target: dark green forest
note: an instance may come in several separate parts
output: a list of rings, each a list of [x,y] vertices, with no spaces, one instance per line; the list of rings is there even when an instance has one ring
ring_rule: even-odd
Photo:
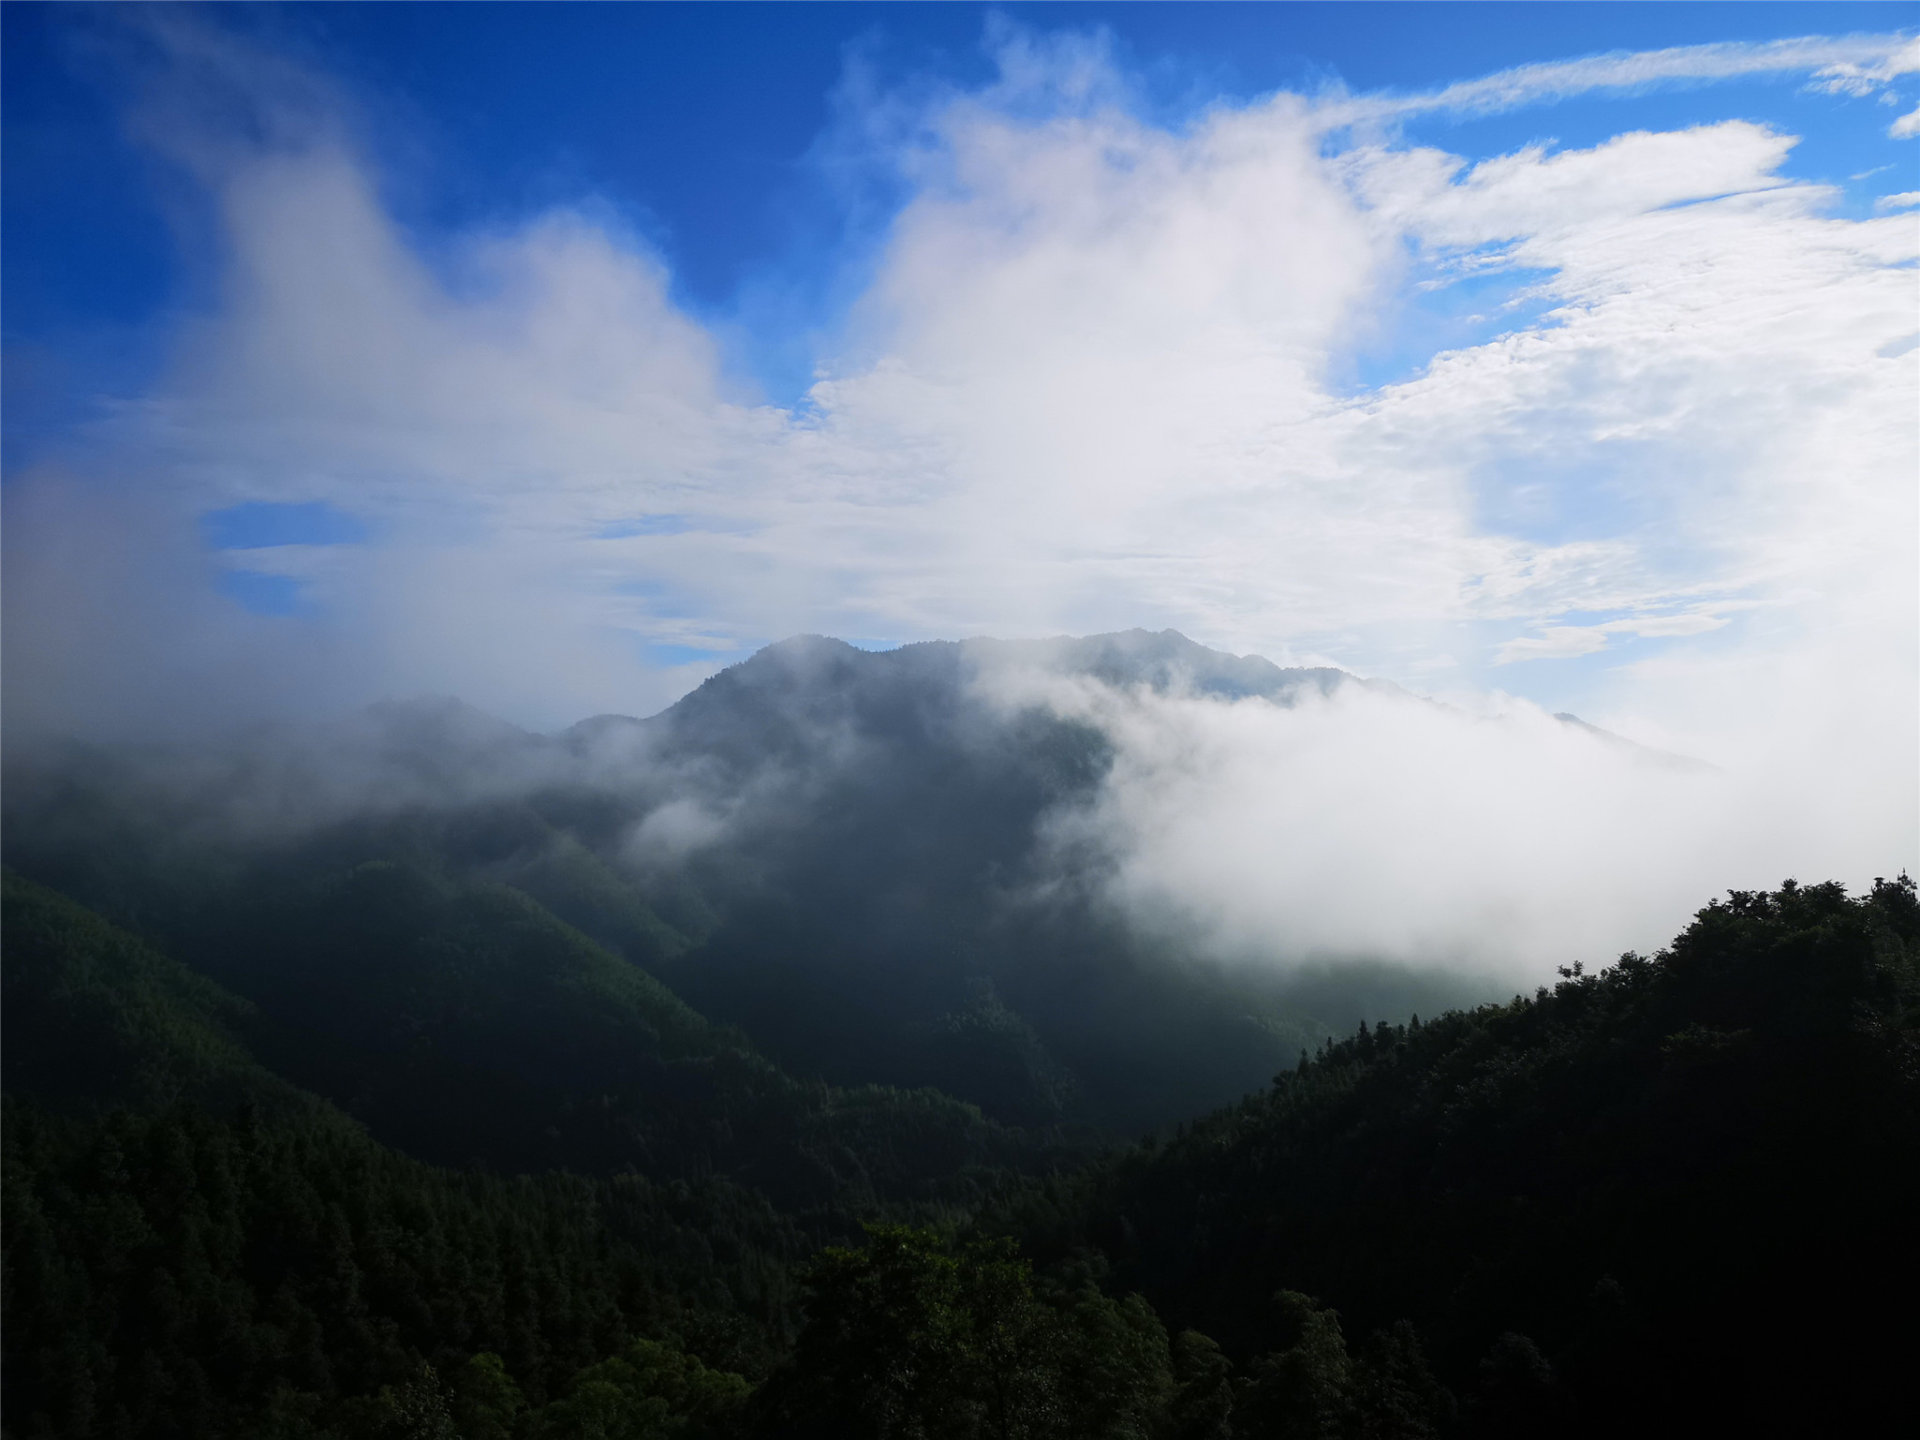
[[[767,1123],[766,1159],[735,1135],[648,1165],[540,1171],[430,1164],[374,1139],[356,1118],[280,1077],[240,1038],[260,1030],[256,1007],[50,890],[9,875],[5,900],[5,1429],[28,1436],[1387,1436],[1847,1430],[1895,1399],[1908,1368],[1920,1171],[1920,903],[1905,877],[1854,899],[1832,884],[1732,896],[1705,909],[1671,947],[1500,1005],[1368,1028],[1301,1058],[1267,1089],[1164,1137],[1089,1157],[1047,1137],[948,1136],[938,1097],[813,1090]],[[799,1173],[758,1186],[755,1165]],[[697,1124],[726,1132],[725,1106]]]
[[[5,1437],[466,1437],[1228,1440],[1880,1432],[1920,1344],[1920,901],[1905,875],[1854,896],[1829,883],[1732,894],[1707,906],[1663,952],[1567,968],[1552,987],[1498,1001],[1472,977],[1440,980],[1356,960],[1337,972],[1229,971],[1132,934],[1055,874],[1036,903],[1038,817],[1090,793],[1111,761],[1099,733],[1038,713],[990,714],[968,699],[964,647],[916,646],[878,656],[816,640],[772,647],[648,722],[605,716],[555,738],[529,735],[452,704],[382,708],[329,736],[260,733],[214,749],[8,754],[0,1053]],[[1073,643],[1083,672],[1149,683],[1175,662],[1199,692],[1288,700],[1347,678],[1241,661],[1139,633]]]

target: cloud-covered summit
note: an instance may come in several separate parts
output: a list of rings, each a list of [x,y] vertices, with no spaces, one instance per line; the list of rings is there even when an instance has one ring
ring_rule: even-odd
[[[1093,917],[1154,949],[1271,974],[1357,962],[1538,980],[1557,962],[1654,943],[1714,885],[1757,885],[1778,867],[1886,867],[1880,838],[1755,777],[1642,748],[1577,719],[1506,699],[1466,710],[1328,667],[1286,667],[1201,646],[1174,632],[924,642],[876,653],[822,635],[792,637],[722,671],[655,716],[603,714],[543,736],[445,698],[383,703],[330,723],[272,726],[127,754],[18,750],[10,762],[10,832],[31,849],[106,815],[155,816],[190,843],[272,847],[331,832],[471,833],[503,877],[540,864],[553,825],[634,882],[671,891],[684,881],[717,896],[830,916],[833,936],[871,921],[874,963],[886,967],[933,940],[948,909],[976,928],[1009,916],[1029,939],[1061,912]],[[521,839],[523,810],[547,817]]]

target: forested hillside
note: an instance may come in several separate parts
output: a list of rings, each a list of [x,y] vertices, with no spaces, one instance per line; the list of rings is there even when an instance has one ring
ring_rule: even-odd
[[[1851,900],[1837,884],[1735,894],[1709,907],[1658,957],[1627,956],[1596,974],[1575,966],[1553,988],[1508,1004],[1371,1028],[1302,1060],[1264,1093],[1023,1201],[1005,1223],[1043,1263],[1094,1253],[1112,1266],[1111,1284],[1148,1295],[1172,1328],[1199,1327],[1241,1357],[1302,1343],[1298,1307],[1274,1297],[1282,1286],[1331,1305],[1353,1339],[1410,1321],[1438,1373],[1467,1404],[1468,1433],[1613,1434],[1661,1426],[1682,1433],[1868,1433],[1867,1420],[1893,1402],[1919,1333],[1906,1298],[1920,1267],[1920,903],[1905,876]]]
[[[464,1426],[484,1434],[486,1405],[550,1414],[541,1433],[593,1434],[591,1419],[565,1420],[578,1371],[640,1365],[649,1378],[632,1403],[648,1414],[659,1385],[692,1385],[685,1405],[737,1411],[747,1384],[781,1353],[797,1323],[792,1266],[822,1242],[857,1238],[862,1215],[960,1221],[1000,1172],[982,1166],[1034,1160],[1038,1147],[937,1092],[839,1091],[789,1080],[738,1038],[717,1034],[638,972],[547,923],[516,936],[513,898],[497,896],[476,961],[456,944],[467,931],[428,927],[405,905],[383,910],[372,895],[328,913],[361,918],[362,932],[292,931],[341,962],[337,989],[303,988],[271,1024],[259,1009],[46,888],[7,874],[5,892],[6,1432],[23,1435],[412,1434],[409,1406],[443,1407],[439,1380],[419,1381],[423,1364],[459,1383]],[[325,1050],[327,1035],[367,1079],[342,1091],[353,1115],[429,1135],[436,1118],[506,1156],[528,1141],[526,1106],[550,1098],[554,1135],[580,1109],[627,1148],[602,1179],[515,1165],[439,1170],[376,1142],[356,1119],[269,1070],[249,1048],[298,1076]],[[395,1034],[463,994],[481,1017],[524,1005],[537,1021],[489,1058],[485,1024]],[[642,1072],[637,1091],[591,1095],[594,1035]],[[378,932],[387,923],[452,970],[453,989],[434,990]],[[579,1065],[552,1079],[569,1047],[541,1023],[581,1026]],[[383,958],[395,969],[353,1006],[351,985]],[[434,1079],[449,1065],[471,1082],[468,1104]],[[513,942],[551,948],[514,969]],[[620,1110],[637,1093],[645,1115]]]
[[[1088,877],[1064,873],[1044,842],[1047,819],[1090,800],[1113,762],[1105,734],[987,678],[1047,666],[1051,679],[1290,703],[1360,682],[1331,670],[1289,670],[1208,650],[1175,634],[1131,633],[1069,641],[932,643],[876,654],[815,637],[783,642],[724,672],[651,720],[604,716],[552,737],[531,734],[450,701],[381,706],[332,726],[288,727],[140,751],[86,747],[7,754],[7,863],[132,928],[274,1014],[273,989],[317,1016],[309,1083],[325,1092],[369,1081],[355,1056],[401,1043],[396,1035],[334,1034],[327,1025],[419,1027],[419,1036],[494,1022],[479,1017],[360,1006],[359,986],[375,975],[421,999],[465,967],[586,965],[572,993],[625,985],[611,1009],[659,1031],[666,1064],[690,1063],[683,1024],[558,932],[568,928],[666,985],[709,1022],[743,1029],[758,1052],[796,1076],[842,1086],[937,1087],[1016,1127],[1091,1126],[1132,1136],[1241,1096],[1298,1052],[1361,1018],[1487,998],[1480,977],[1403,971],[1344,956],[1335,985],[1301,985],[1261,967],[1228,968],[1122,923]],[[511,1163],[602,1164],[601,1143],[564,1124],[560,1147],[522,1147]],[[434,1117],[435,1157],[465,1161],[470,1143]],[[490,999],[513,1025],[535,1020],[504,990]],[[550,1016],[584,1052],[603,1052],[604,1027],[577,1034]],[[350,979],[329,959],[345,944],[367,973]],[[448,1068],[422,1085],[471,1083]]]
[[[6,895],[5,1416],[8,1436],[1076,1436],[1201,1437],[1853,1432],[1898,1397],[1914,1329],[1902,1310],[1917,1268],[1912,1217],[1920,1203],[1920,903],[1905,877],[1855,899],[1829,884],[1734,896],[1705,910],[1671,947],[1500,1005],[1373,1027],[1306,1057],[1242,1104],[1086,1166],[1016,1145],[1011,1161],[962,1150],[939,1162],[863,1163],[870,1180],[815,1204],[751,1172],[694,1174],[688,1149],[601,1178],[436,1168],[398,1153],[276,1074],[278,1033],[247,1003],[44,888],[10,879]],[[714,1032],[661,991],[629,993],[663,1038],[707,1056]],[[878,1092],[851,1156],[890,1151],[924,1101]],[[727,1114],[694,1107],[687,1129],[729,1130]],[[827,1090],[814,1110],[860,1105]]]

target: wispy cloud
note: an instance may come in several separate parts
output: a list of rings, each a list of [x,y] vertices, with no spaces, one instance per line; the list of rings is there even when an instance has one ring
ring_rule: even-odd
[[[1811,36],[1765,42],[1724,42],[1637,52],[1618,52],[1563,61],[1528,64],[1419,94],[1355,96],[1322,112],[1335,124],[1445,112],[1467,115],[1488,114],[1595,93],[1630,92],[1664,84],[1713,82],[1768,75],[1809,75],[1811,85],[1834,94],[1870,95],[1900,76],[1920,70],[1920,40],[1901,34],[1836,37]]]
[[[1522,660],[1572,658],[1605,650],[1611,635],[1630,635],[1640,637],[1679,637],[1703,634],[1723,627],[1729,621],[1716,615],[1695,612],[1665,615],[1628,617],[1584,626],[1574,625],[1548,626],[1535,635],[1522,636],[1506,642],[1495,652],[1494,663],[1499,666]]]
[[[1837,60],[1816,69],[1812,85],[1825,92],[1860,97],[1876,94],[1887,84],[1903,75],[1920,72],[1920,39],[1906,37],[1889,52],[1878,57],[1866,56]]]

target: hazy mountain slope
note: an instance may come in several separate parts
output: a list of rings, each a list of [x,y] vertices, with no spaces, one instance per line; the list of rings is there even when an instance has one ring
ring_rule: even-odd
[[[405,864],[370,862],[258,899],[195,950],[212,970],[254,1000],[265,1018],[266,1045],[287,1074],[332,1097],[406,1152],[449,1164],[478,1159],[503,1170],[564,1166],[602,1172],[631,1168],[657,1176],[734,1175],[793,1205],[931,1194],[970,1164],[1013,1162],[1032,1148],[944,1095],[830,1090],[798,1083],[761,1057],[743,1036],[714,1027],[643,971],[560,922],[527,895],[503,884],[441,881]]]
[[[0,968],[0,1011],[5,1017],[5,1044],[0,1049],[0,1076],[9,1095],[30,1095],[57,1109],[87,1111],[115,1105],[156,1108],[186,1101],[224,1112],[245,1101],[277,1110],[318,1111],[324,1107],[257,1063],[241,1036],[259,1017],[250,1004],[56,893],[7,871],[0,878],[0,928],[5,934],[5,963]]]
[[[6,845],[12,864],[198,962],[207,939],[262,893],[293,894],[377,860],[468,895],[504,883],[577,931],[657,976],[706,1017],[738,1026],[788,1071],[841,1084],[936,1085],[1021,1125],[1080,1120],[1136,1133],[1249,1091],[1328,1031],[1323,1017],[1434,1008],[1436,982],[1374,969],[1350,996],[1322,975],[1294,992],[1272,975],[1200,964],[1176,943],[1134,935],[1100,899],[1099,859],[1060,854],[1046,827],[1098,793],[1114,757],[1105,733],[1001,682],[1009,675],[1289,702],[1356,682],[1334,670],[1289,670],[1208,650],[1172,633],[1131,632],[1082,640],[937,642],[876,654],[813,636],[773,645],[647,721],[602,716],[552,738],[518,730],[449,700],[380,706],[336,725],[256,731],[199,749],[9,755]],[[230,937],[221,971],[236,987],[247,962]],[[253,942],[267,974],[278,939]],[[349,1059],[327,1083],[352,1088]],[[1485,994],[1464,982],[1445,999]]]
[[[1337,671],[1292,671],[1208,651],[1176,635],[1135,633],[1077,641],[928,643],[875,654],[817,637],[784,642],[715,677],[653,721],[598,719],[566,737],[603,754],[622,743],[691,776],[690,793],[746,797],[736,811],[713,810],[725,839],[693,851],[685,865],[724,917],[703,946],[663,961],[663,973],[703,1010],[739,1023],[786,1062],[843,1081],[865,1073],[905,1083],[937,1081],[1023,1121],[1071,1113],[1129,1128],[1159,1123],[1253,1087],[1323,1031],[1240,980],[1141,943],[1092,902],[1084,875],[1062,886],[1040,829],[1049,812],[1092,796],[1112,760],[1102,732],[1032,704],[1003,704],[978,682],[982,670],[1021,664],[1054,675],[1281,699],[1342,683]],[[966,1017],[984,994],[1022,1025],[1023,1060],[999,1050],[971,1079],[944,1037],[985,1032]]]
[[[829,1087],[798,1082],[761,1057],[741,1034],[715,1028],[644,972],[559,922],[529,897],[505,885],[440,879],[401,861],[369,861],[338,871],[295,866],[283,859],[177,925],[170,939],[220,983],[205,978],[41,886],[8,879],[5,1049],[9,1090],[69,1103],[157,1105],[188,1098],[222,1111],[245,1097],[294,1105],[309,1090],[367,1124],[378,1138],[424,1160],[513,1170],[564,1167],[604,1173],[632,1169],[658,1178],[730,1175],[790,1206],[932,1201],[970,1193],[969,1167],[1035,1163],[1049,1145],[996,1126],[971,1107],[933,1091]]]

